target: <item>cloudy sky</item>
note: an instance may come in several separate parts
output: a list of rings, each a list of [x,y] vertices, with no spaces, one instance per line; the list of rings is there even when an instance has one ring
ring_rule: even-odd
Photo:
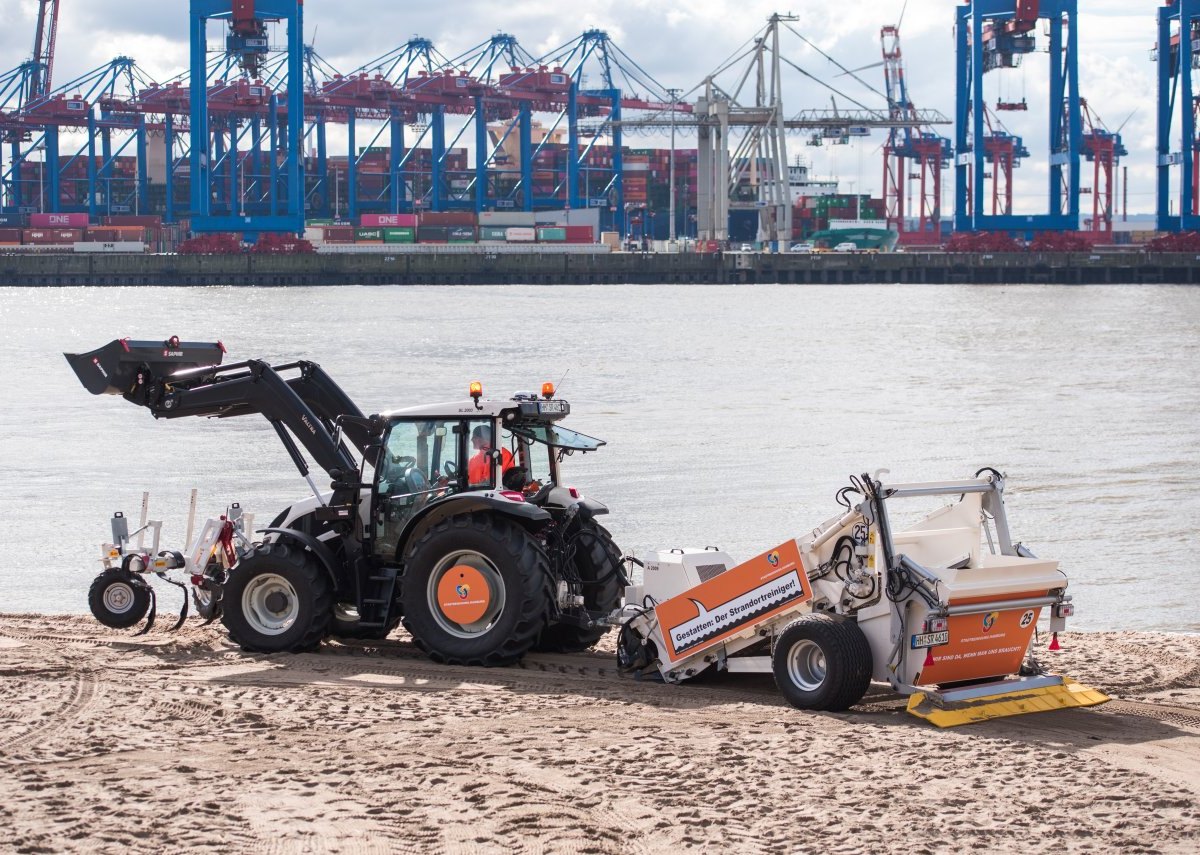
[[[847,67],[855,68],[879,61],[879,27],[897,21],[904,0],[796,0],[790,9],[769,0],[691,0],[687,3],[665,3],[660,0],[593,0],[585,5],[546,0],[512,0],[506,4],[469,0],[418,3],[393,0],[309,0],[305,5],[307,38],[315,38],[317,50],[338,69],[351,70],[417,35],[432,39],[442,53],[453,57],[500,31],[514,33],[529,52],[538,56],[571,40],[586,28],[601,27],[663,85],[691,89],[757,31],[773,11],[794,12],[800,20],[792,26]],[[1155,3],[1131,3],[1126,0],[1080,0],[1081,75],[1083,92],[1109,128],[1121,126],[1130,154],[1130,213],[1150,210],[1153,204],[1154,66],[1148,56],[1155,43]],[[55,78],[61,83],[120,54],[134,57],[151,77],[165,80],[187,65],[186,0],[63,0]],[[910,0],[902,29],[911,95],[918,106],[954,114],[954,0]],[[1035,156],[1020,170],[1017,210],[1034,212],[1045,208],[1047,55],[1029,56],[1024,69],[988,75],[991,103],[1000,98],[1044,105],[1025,114],[1006,114],[1009,130],[1025,138]],[[877,193],[881,184],[881,137],[850,146],[811,148],[795,137],[790,150],[810,160],[815,170]],[[31,52],[36,3],[26,0],[0,0],[0,68],[12,68]],[[808,71],[872,106],[881,99],[849,80],[793,34],[785,34],[781,52]],[[785,80],[788,112],[829,105],[829,91],[796,74]],[[882,71],[876,68],[861,72],[865,79],[882,89]]]

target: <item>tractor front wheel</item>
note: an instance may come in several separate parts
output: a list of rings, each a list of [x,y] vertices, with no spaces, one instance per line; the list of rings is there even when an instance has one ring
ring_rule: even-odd
[[[515,662],[534,646],[546,623],[552,596],[548,559],[541,544],[515,522],[485,512],[450,517],[434,525],[408,549],[401,585],[403,623],[419,647],[440,663],[495,667]]]
[[[222,592],[222,620],[234,642],[250,652],[303,652],[316,648],[327,633],[332,613],[332,599],[329,580],[310,553],[295,545],[284,543],[270,543],[258,546],[231,570]]]
[[[872,670],[871,652],[866,637],[854,621],[838,620],[828,615],[810,614],[791,622],[780,635],[772,655],[773,672],[777,686],[790,704],[798,709],[832,711],[843,711],[859,702],[869,686]]]

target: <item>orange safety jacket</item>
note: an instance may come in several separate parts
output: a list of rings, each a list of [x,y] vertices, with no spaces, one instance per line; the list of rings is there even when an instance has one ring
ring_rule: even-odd
[[[491,466],[490,449],[478,451],[468,462],[468,475],[470,485],[491,483]],[[514,459],[512,453],[507,449],[501,449],[502,461],[502,470],[506,471],[514,466]]]

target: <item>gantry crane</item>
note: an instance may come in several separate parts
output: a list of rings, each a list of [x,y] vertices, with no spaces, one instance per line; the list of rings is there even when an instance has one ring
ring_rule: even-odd
[[[1030,236],[1039,230],[1078,230],[1082,139],[1082,113],[1079,93],[1077,0],[966,0],[957,9],[956,164],[956,231],[1018,231]],[[989,115],[983,81],[987,72],[1019,67],[1023,58],[1037,50],[1036,30],[1040,21],[1045,21],[1049,37],[1050,71],[1048,110],[1050,116],[1048,210],[1035,215],[1017,215],[1009,205],[999,206],[994,191],[993,214],[985,213],[983,192],[986,168],[993,159],[987,149],[996,149],[996,140],[989,145]],[[1004,199],[1011,199],[1011,185],[1004,190]]]
[[[901,244],[941,244],[941,227],[942,173],[952,154],[951,141],[920,126],[917,111],[909,95],[898,25],[888,25],[881,29],[883,64],[890,117],[909,121],[913,124],[892,129],[884,146],[884,196],[886,216],[890,227],[897,230]],[[911,213],[907,208],[907,201],[912,180],[918,182],[918,200],[915,213],[917,221],[915,230],[908,227]]]
[[[1092,214],[1090,230],[1095,236],[1101,236],[1107,241],[1111,241],[1114,229],[1114,204],[1115,172],[1121,157],[1128,155],[1120,133],[1108,130],[1084,99],[1081,104],[1085,121],[1085,131],[1083,135],[1083,154],[1087,161],[1093,165],[1092,204]]]
[[[1157,228],[1163,231],[1200,231],[1200,97],[1196,92],[1195,78],[1200,59],[1200,0],[1166,0],[1158,12],[1157,75],[1158,128],[1157,133]],[[1173,199],[1172,176],[1176,166],[1181,170],[1178,195]],[[1176,137],[1175,124],[1178,118],[1181,130]],[[1177,200],[1179,204],[1177,212],[1172,204]]]

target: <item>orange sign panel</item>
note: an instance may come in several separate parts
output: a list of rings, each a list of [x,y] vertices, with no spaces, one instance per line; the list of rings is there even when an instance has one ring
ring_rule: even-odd
[[[754,624],[775,616],[812,599],[811,589],[800,559],[799,549],[794,541],[789,541],[656,606],[655,612],[667,646],[666,656],[673,662],[713,646]]]
[[[923,684],[940,684],[1016,674],[1021,667],[1040,613],[1041,608],[1026,608],[954,616],[949,619],[950,644],[932,648],[934,665],[924,667],[917,681]],[[1046,595],[1044,591],[1016,595],[1013,599],[1033,598]],[[952,601],[951,605],[972,604],[968,601]]]

